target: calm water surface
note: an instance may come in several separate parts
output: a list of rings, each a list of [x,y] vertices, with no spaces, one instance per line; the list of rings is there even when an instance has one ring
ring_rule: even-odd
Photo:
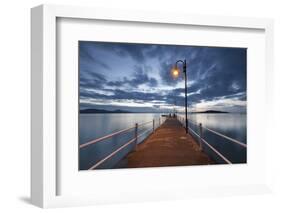
[[[89,141],[109,134],[126,128],[133,127],[136,123],[140,123],[155,120],[155,126],[159,126],[159,119],[162,114],[154,113],[109,113],[107,114],[80,114],[79,139],[79,143],[82,144]],[[246,143],[246,114],[236,114],[229,113],[225,114],[190,114],[188,118],[197,123],[202,123],[202,125],[245,143]],[[81,171],[89,168],[97,162],[130,140],[134,137],[134,130],[113,137],[81,149],[79,155],[79,165]],[[232,163],[246,163],[246,149],[241,147],[215,135],[208,131],[203,129],[203,135],[204,139],[226,156]],[[133,145],[130,145],[109,160],[100,165],[98,168],[116,168],[124,166],[121,160],[133,149]],[[223,161],[211,151],[208,147],[204,146],[204,150],[212,159],[218,163],[223,163]],[[144,131],[152,128],[152,122],[138,129],[140,134]],[[137,143],[141,143],[151,131],[149,131],[140,138]],[[197,132],[199,131],[198,126],[190,123],[190,127]]]
[[[131,127],[134,127],[137,122],[139,124],[150,121],[155,120],[155,127],[159,126],[159,120],[162,114],[154,113],[107,113],[105,114],[80,114],[79,139],[80,137],[79,143],[82,144],[89,141],[112,133],[117,131]],[[97,162],[102,159],[115,150],[130,140],[134,137],[134,128],[132,130],[102,141],[84,148],[80,150],[79,160],[79,164],[80,170],[88,169]],[[133,149],[133,143],[125,148],[109,160],[104,163],[97,168],[115,168],[121,165],[117,165],[120,161],[125,156]],[[139,134],[149,129],[152,129],[152,122],[138,129]],[[138,143],[140,143],[153,131],[149,131],[138,139]],[[163,118],[160,119],[164,120]]]
[[[247,144],[247,123],[246,114],[233,113],[211,114],[199,113],[195,114],[189,114],[190,121],[191,120],[198,124],[202,122],[202,126],[216,131],[222,134],[237,140],[243,143]],[[229,160],[233,163],[246,163],[247,149],[229,141],[203,128],[203,138],[221,153]],[[204,150],[215,162],[220,163],[224,163],[221,158],[216,155],[211,149],[204,145]],[[199,133],[198,125],[193,124],[189,122],[189,126],[198,133]]]

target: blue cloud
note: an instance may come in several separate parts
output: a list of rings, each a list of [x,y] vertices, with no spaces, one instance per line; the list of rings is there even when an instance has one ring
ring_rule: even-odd
[[[119,101],[131,100],[137,103],[144,101],[160,101],[164,105],[171,105],[175,103],[179,106],[184,106],[184,83],[182,74],[179,79],[173,79],[170,75],[170,71],[174,64],[179,59],[187,59],[188,97],[188,105],[192,106],[203,101],[215,101],[224,98],[231,98],[246,102],[246,86],[247,79],[246,72],[247,50],[243,48],[203,47],[196,47],[168,45],[130,44],[98,42],[79,42],[80,96],[80,100],[93,99]],[[160,105],[155,105],[156,109]],[[94,91],[98,88],[99,92]]]
[[[112,81],[108,82],[108,85],[111,86],[115,86],[119,87],[124,85],[128,85],[132,87],[137,87],[140,85],[147,85],[151,87],[156,87],[158,83],[156,79],[148,76],[148,74],[147,74],[151,68],[148,66],[141,66],[135,65],[134,70],[135,70],[133,74],[131,79],[126,78],[128,77],[123,77],[123,79],[118,81]]]

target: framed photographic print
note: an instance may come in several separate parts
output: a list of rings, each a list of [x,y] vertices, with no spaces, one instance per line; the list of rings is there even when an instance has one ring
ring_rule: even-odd
[[[268,19],[179,15],[130,11],[112,11],[104,14],[100,9],[44,5],[32,9],[32,186],[31,191],[32,203],[42,207],[85,205],[100,203],[131,202],[146,200],[160,200],[207,195],[247,194],[270,192],[270,174],[267,148],[269,141],[269,114],[272,107],[272,99],[269,91],[272,86],[272,21]]]
[[[221,164],[246,163],[247,146],[246,141],[246,62],[247,48],[210,47],[152,44],[119,43],[87,41],[79,41],[79,148],[79,170],[121,168],[132,168]],[[182,73],[179,67],[181,63],[183,68]]]

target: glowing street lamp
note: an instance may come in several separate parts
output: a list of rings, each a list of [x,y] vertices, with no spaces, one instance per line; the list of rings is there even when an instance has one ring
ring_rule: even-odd
[[[178,67],[178,63],[182,63],[183,67],[183,71],[185,79],[185,119],[186,133],[188,133],[188,127],[187,110],[187,74],[186,69],[187,65],[186,64],[186,60],[178,60],[175,64],[175,65],[171,72],[173,77],[174,78],[178,78],[178,77],[180,73],[180,71]]]
[[[179,70],[174,68],[172,71],[172,74],[173,78],[176,78],[174,79],[178,78],[180,71]]]

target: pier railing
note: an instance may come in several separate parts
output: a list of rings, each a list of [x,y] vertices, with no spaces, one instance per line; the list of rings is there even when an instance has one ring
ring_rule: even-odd
[[[122,150],[127,147],[131,144],[134,144],[134,151],[136,148],[138,143],[138,139],[145,135],[146,134],[151,131],[154,132],[163,122],[164,118],[160,117],[158,118],[160,119],[154,119],[150,121],[141,123],[137,123],[133,126],[128,128],[117,131],[101,137],[87,142],[80,145],[78,149],[83,149],[100,142],[105,141],[105,140],[124,133],[128,133],[130,131],[134,130],[134,137],[130,140],[126,142],[121,146],[102,159],[97,162],[87,170],[91,170],[95,169],[111,158]],[[151,127],[141,132],[140,133],[140,128],[145,126],[151,124]]]
[[[203,148],[203,144],[204,144],[208,147],[218,156],[225,162],[228,164],[232,164],[232,162],[220,152],[205,139],[204,140],[203,129],[204,129],[216,135],[225,139],[230,142],[238,145],[243,148],[247,149],[247,144],[237,140],[218,132],[207,127],[202,125],[202,123],[198,123],[188,119],[188,122],[191,123],[199,128],[199,133],[198,133],[193,129],[189,126],[191,125],[188,126],[189,131],[197,137],[199,142],[200,150],[204,149]],[[182,116],[178,115],[177,118],[181,123],[185,128],[185,118]]]

